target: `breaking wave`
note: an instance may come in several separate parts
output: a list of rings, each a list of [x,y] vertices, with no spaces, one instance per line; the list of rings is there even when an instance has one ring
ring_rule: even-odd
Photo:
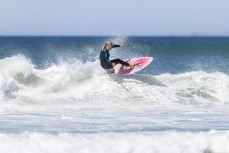
[[[205,106],[226,105],[229,101],[229,75],[220,72],[208,73],[203,71],[199,71],[176,74],[164,74],[155,76],[138,74],[124,77],[115,75],[107,75],[100,67],[98,61],[83,63],[78,62],[72,63],[64,63],[41,69],[36,68],[30,61],[30,60],[23,56],[13,56],[0,60],[0,97],[1,105],[40,105],[52,104],[64,105],[69,104],[104,105],[126,105],[130,106],[139,105],[148,107],[161,106],[176,107],[177,105],[192,106]]]

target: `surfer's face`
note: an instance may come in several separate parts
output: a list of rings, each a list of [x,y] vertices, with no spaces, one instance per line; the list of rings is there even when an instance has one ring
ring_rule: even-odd
[[[112,49],[112,44],[107,44],[106,46],[106,50],[108,50],[108,51]]]

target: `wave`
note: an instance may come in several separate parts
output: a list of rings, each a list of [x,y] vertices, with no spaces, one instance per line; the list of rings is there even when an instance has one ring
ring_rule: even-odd
[[[22,105],[43,104],[77,104],[100,105],[98,104],[107,105],[139,105],[148,107],[151,106],[161,106],[176,107],[177,105],[196,106],[205,106],[226,105],[229,101],[229,75],[220,72],[210,73],[201,71],[189,72],[178,74],[165,74],[153,76],[151,75],[133,75],[124,77],[115,75],[108,75],[101,69],[98,61],[82,63],[81,62],[69,63],[62,63],[58,65],[53,65],[43,69],[39,69],[31,63],[31,61],[25,57],[19,55],[6,58],[0,60],[0,97],[1,105],[8,104],[6,105],[18,104]]]
[[[51,153],[56,152],[61,153],[66,152],[70,153],[77,152],[83,152],[92,153],[96,152],[105,153],[109,152],[112,153],[124,153],[128,152],[141,153],[144,149],[144,152],[157,153],[172,153],[170,152],[179,153],[214,153],[212,152],[229,153],[229,147],[228,145],[229,141],[229,131],[220,131],[222,132],[214,131],[193,133],[191,132],[177,132],[169,131],[171,132],[139,133],[111,133],[89,134],[74,134],[62,133],[58,135],[45,134],[39,133],[33,133],[27,132],[20,134],[0,134],[0,150],[5,153],[18,152],[29,152],[38,153],[42,152]]]

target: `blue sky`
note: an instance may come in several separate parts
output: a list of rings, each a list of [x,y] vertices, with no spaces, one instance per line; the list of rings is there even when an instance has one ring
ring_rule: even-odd
[[[163,36],[171,35],[176,36],[203,35],[216,35],[229,36],[229,0],[0,0],[0,35],[82,35],[130,35]]]

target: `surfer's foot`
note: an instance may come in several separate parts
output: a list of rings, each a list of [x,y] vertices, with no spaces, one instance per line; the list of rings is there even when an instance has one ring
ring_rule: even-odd
[[[136,67],[135,66],[135,63],[129,63],[129,67],[132,68]]]
[[[115,69],[108,69],[106,70],[108,74],[110,74],[115,73]]]

